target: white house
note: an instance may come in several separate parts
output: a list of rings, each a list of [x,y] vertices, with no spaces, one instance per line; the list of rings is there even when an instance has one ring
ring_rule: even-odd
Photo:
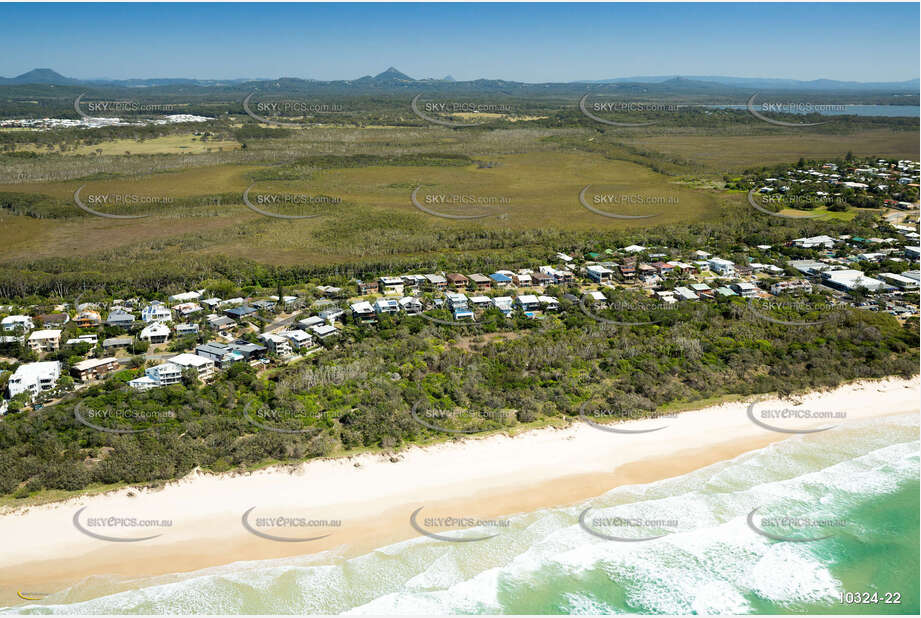
[[[146,341],[152,344],[157,344],[164,343],[169,339],[170,329],[165,323],[155,321],[148,324],[139,334],[139,339]]]
[[[379,314],[394,314],[399,313],[401,305],[396,299],[388,298],[381,298],[376,300],[373,306],[375,313]]]
[[[719,275],[726,277],[735,275],[735,264],[731,261],[716,257],[708,259],[707,263],[711,271]]]
[[[336,327],[326,324],[320,324],[309,327],[310,329],[319,339],[324,339],[338,335],[339,331]]]
[[[585,268],[589,278],[598,283],[610,280],[613,274],[613,271],[601,265],[592,265]]]
[[[11,398],[21,393],[28,392],[30,399],[41,392],[54,388],[61,373],[61,363],[57,361],[27,363],[19,366],[7,383]]]
[[[376,315],[373,307],[368,301],[361,301],[351,305],[351,309],[353,317],[360,321],[367,322],[374,321]]]
[[[280,356],[284,356],[293,354],[289,339],[281,335],[270,333],[265,333],[258,336],[263,341],[268,349],[272,352]]]
[[[536,295],[521,295],[516,298],[516,303],[523,312],[530,312],[539,310],[541,306],[540,301]]]
[[[423,306],[420,300],[411,296],[407,296],[400,299],[398,302],[404,312],[408,315],[417,315],[423,312]]]
[[[32,319],[30,316],[22,315],[12,315],[3,318],[0,322],[0,326],[5,331],[11,331],[18,330],[25,332],[34,329],[34,324]]]
[[[172,314],[169,308],[158,301],[154,301],[142,309],[141,315],[143,321],[148,323],[156,321],[159,322],[172,322]]]
[[[207,358],[194,354],[184,353],[168,359],[168,362],[177,365],[183,370],[190,368],[196,370],[199,379],[204,380],[212,376],[215,371],[215,365],[213,361]]]
[[[302,330],[290,330],[281,332],[280,331],[279,335],[286,338],[294,349],[300,349],[314,347],[313,336]]]
[[[794,246],[807,249],[819,247],[829,249],[833,247],[836,241],[832,237],[825,235],[819,235],[819,236],[795,239],[792,242]]]
[[[170,302],[185,302],[194,301],[200,299],[203,293],[196,291],[190,291],[188,292],[182,293],[170,296],[169,299]]]

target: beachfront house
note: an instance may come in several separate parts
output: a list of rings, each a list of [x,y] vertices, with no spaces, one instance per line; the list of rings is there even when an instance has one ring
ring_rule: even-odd
[[[27,363],[20,365],[8,380],[7,388],[11,397],[27,392],[30,399],[42,392],[54,388],[61,373],[61,363],[56,361]]]

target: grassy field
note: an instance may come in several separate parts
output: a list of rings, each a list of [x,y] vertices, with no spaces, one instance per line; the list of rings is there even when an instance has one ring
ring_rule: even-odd
[[[144,140],[126,139],[112,140],[92,145],[81,145],[71,150],[66,150],[61,154],[70,155],[114,155],[137,154],[145,155],[156,154],[197,154],[215,151],[227,151],[238,150],[241,146],[238,142],[230,140],[202,141],[200,137],[192,134],[180,134],[163,136]],[[17,150],[36,152],[47,152],[48,148],[35,144],[26,144],[17,148]]]

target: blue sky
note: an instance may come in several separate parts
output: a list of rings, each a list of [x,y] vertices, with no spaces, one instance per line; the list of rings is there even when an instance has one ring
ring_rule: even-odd
[[[919,77],[919,3],[707,4],[262,4],[8,4],[0,5],[0,76],[14,76],[36,67],[51,68],[67,76],[82,78],[180,77],[219,78],[284,76],[323,79],[350,79],[379,72],[392,65],[414,78],[453,76],[458,79],[492,78],[532,82],[565,81],[644,75],[720,75],[868,81],[894,81]]]

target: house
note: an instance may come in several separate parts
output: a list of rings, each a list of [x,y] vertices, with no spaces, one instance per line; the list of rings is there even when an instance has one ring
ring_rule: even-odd
[[[467,277],[462,274],[458,273],[451,273],[446,275],[447,282],[456,289],[464,289],[468,287],[470,281]]]
[[[531,287],[533,283],[532,277],[530,273],[519,272],[512,275],[512,279],[513,283],[516,287]]]
[[[258,313],[258,310],[254,307],[247,305],[241,305],[223,311],[224,315],[237,321],[240,321],[246,318],[254,315]]]
[[[624,281],[628,282],[634,280],[636,276],[636,266],[635,262],[625,262],[617,266],[621,277]]]
[[[342,288],[332,286],[324,285],[322,286],[317,286],[317,290],[321,292],[326,298],[339,298],[342,294]]]
[[[178,312],[182,317],[186,317],[195,313],[202,311],[202,307],[198,304],[189,302],[190,303],[183,303],[176,305],[172,307],[173,310]]]
[[[240,353],[246,361],[250,361],[263,358],[267,350],[267,347],[248,342],[242,339],[237,339],[228,346],[232,351]]]
[[[207,319],[209,327],[219,332],[223,332],[231,329],[236,326],[236,322],[227,316],[219,316],[215,314],[207,316]]]
[[[298,296],[287,295],[283,295],[281,299],[275,295],[273,295],[268,298],[272,301],[276,303],[281,302],[284,308],[288,309],[292,307],[296,304],[298,300]]]
[[[380,291],[386,295],[403,295],[405,285],[401,277],[381,276],[378,282]]]
[[[470,275],[469,279],[473,284],[476,290],[484,290],[492,288],[492,280],[488,277],[479,273],[475,273]]]
[[[824,235],[819,235],[819,236],[795,239],[791,243],[796,247],[809,249],[816,248],[830,249],[834,247],[836,240],[830,236]]]
[[[370,281],[356,280],[359,295],[363,295],[376,294],[379,290],[379,286],[378,281]]]
[[[339,335],[339,330],[335,327],[328,324],[320,324],[309,327],[315,336],[322,340]]]
[[[198,334],[200,330],[199,325],[195,323],[182,323],[175,326],[177,336],[181,336],[194,335]]]
[[[181,382],[183,367],[171,362],[166,362],[159,365],[146,369],[145,376],[129,381],[129,386],[141,390],[146,390],[150,388],[173,385]]]
[[[194,370],[199,380],[205,381],[211,377],[215,371],[215,363],[211,360],[203,356],[196,354],[183,353],[169,359],[168,362],[178,366],[182,372],[188,369]]]
[[[352,316],[358,321],[368,323],[376,321],[376,314],[372,305],[366,301],[362,301],[357,303],[352,304],[351,307]]]
[[[211,361],[217,368],[224,369],[234,363],[243,361],[244,358],[242,354],[233,350],[226,344],[218,342],[209,342],[204,344],[200,344],[195,347],[195,354]]]
[[[401,306],[398,300],[391,298],[379,298],[373,305],[374,312],[379,315],[384,314],[396,314],[400,312]]]
[[[11,315],[0,320],[0,326],[5,331],[15,331],[24,332],[34,330],[34,324],[31,317],[23,315]]]
[[[601,291],[596,290],[592,291],[588,291],[583,297],[597,304],[606,305],[607,301],[607,298]]]
[[[289,339],[281,335],[270,333],[265,333],[258,336],[265,343],[269,351],[280,356],[285,356],[293,354],[292,349]]]
[[[251,306],[259,311],[266,311],[270,312],[275,310],[276,305],[276,301],[269,299],[264,299],[262,300],[258,300],[251,303]]]
[[[304,328],[310,328],[314,326],[324,324],[325,320],[318,316],[312,316],[307,318],[300,320],[296,323]]]
[[[201,304],[206,306],[212,311],[220,305],[222,299],[215,297],[205,299],[201,301]]]
[[[109,338],[104,340],[102,346],[104,350],[108,352],[120,349],[124,349],[132,345],[133,341],[131,338],[125,337],[120,338],[116,337],[117,338]]]
[[[85,310],[78,314],[75,319],[75,324],[80,328],[91,328],[99,326],[101,323],[101,317],[98,312],[91,310]]]
[[[491,299],[493,306],[501,312],[508,318],[513,312],[513,298],[506,296],[496,297]]]
[[[343,316],[345,312],[341,309],[337,307],[333,307],[322,311],[318,314],[321,318],[325,320],[330,325],[337,321]]]
[[[161,322],[152,322],[142,330],[138,336],[138,338],[144,341],[147,341],[152,344],[160,344],[164,343],[169,339],[170,329],[167,325]]]
[[[596,283],[600,283],[610,281],[613,274],[613,271],[601,265],[591,265],[586,267],[586,272],[589,278]]]
[[[537,297],[540,304],[545,311],[558,311],[560,307],[559,301],[556,298],[549,296],[542,295]]]
[[[737,296],[736,292],[735,292],[727,286],[723,286],[716,289],[714,294],[722,297],[726,297]]]
[[[28,345],[31,350],[37,353],[44,352],[50,352],[58,350],[60,346],[60,340],[62,331],[57,329],[45,329],[32,332],[28,339]]]
[[[558,269],[551,266],[540,266],[539,271],[553,278],[554,283],[563,285],[564,284],[569,284],[573,282],[575,278],[571,271],[564,269]]]
[[[476,296],[469,297],[470,304],[474,307],[478,309],[485,309],[493,305],[492,298],[485,296],[480,295]]]
[[[692,291],[700,297],[700,296],[712,298],[713,292],[712,288],[708,285],[704,283],[692,283],[689,287]]]
[[[424,276],[426,281],[429,288],[437,290],[442,290],[447,288],[447,280],[444,276],[437,274],[426,274]]]
[[[808,294],[812,293],[812,285],[808,280],[802,279],[790,279],[772,284],[770,288],[770,294],[777,296],[787,294],[793,294],[804,293]]]
[[[245,301],[242,297],[236,297],[228,299],[219,302],[218,307],[230,307],[243,305]]]
[[[904,249],[904,257],[913,261],[919,261],[921,258],[921,246],[905,246]]]
[[[564,262],[570,262],[574,259],[570,256],[561,252],[557,252],[556,254],[556,258]]]
[[[553,284],[553,278],[549,275],[545,273],[541,272],[535,272],[531,274],[533,286],[538,287],[545,287]]]
[[[758,289],[754,284],[746,282],[739,282],[735,283],[732,283],[729,287],[740,296],[746,298],[754,297],[758,295]]]
[[[114,357],[108,357],[99,359],[88,359],[74,364],[71,368],[71,373],[74,377],[82,382],[95,379],[100,379],[109,373],[118,370],[120,366],[118,360]]]
[[[64,345],[75,345],[85,343],[93,346],[97,345],[98,341],[98,336],[95,334],[85,334],[73,339],[68,339]]]
[[[287,339],[289,342],[292,348],[299,350],[314,347],[313,336],[302,330],[290,330],[280,332],[279,335]]]
[[[106,321],[106,325],[109,326],[129,329],[133,324],[135,320],[135,316],[119,308],[110,311]]]
[[[540,310],[541,306],[539,298],[535,295],[521,295],[516,297],[515,303],[523,312],[527,313]]]
[[[510,286],[512,282],[511,277],[502,273],[497,272],[490,275],[489,276],[496,288],[506,288]]]
[[[669,275],[673,272],[675,268],[672,264],[666,262],[658,261],[652,264],[652,266],[661,277],[664,277]]]
[[[699,298],[697,294],[687,287],[682,286],[680,287],[676,287],[674,291],[675,296],[680,300],[698,300]]]
[[[735,266],[733,262],[717,257],[708,259],[707,263],[711,271],[723,277],[730,277],[735,275]]]
[[[427,280],[425,276],[421,275],[414,274],[412,275],[403,275],[401,278],[403,279],[405,286],[414,289],[418,289],[422,287],[427,284]]]
[[[448,292],[446,296],[447,305],[450,310],[455,311],[459,309],[468,309],[468,299],[464,294],[458,293],[452,293]]]
[[[646,247],[641,246],[637,245],[631,245],[624,248],[623,251],[629,253],[640,253],[646,250]]]
[[[401,297],[398,302],[403,311],[408,315],[417,315],[423,312],[423,305],[417,298],[410,296]]]
[[[62,326],[69,321],[69,316],[65,313],[51,313],[49,314],[42,314],[35,317],[43,326]]]
[[[30,399],[41,392],[53,389],[61,373],[61,363],[57,361],[26,363],[19,366],[9,379],[7,385],[11,398],[21,393],[28,393]]]
[[[154,301],[142,309],[141,316],[144,322],[149,323],[154,321],[167,322],[172,322],[172,315],[170,309],[164,305],[159,301]]]
[[[194,291],[191,291],[173,295],[167,299],[171,302],[177,302],[181,303],[199,300],[202,296],[202,292]]]

